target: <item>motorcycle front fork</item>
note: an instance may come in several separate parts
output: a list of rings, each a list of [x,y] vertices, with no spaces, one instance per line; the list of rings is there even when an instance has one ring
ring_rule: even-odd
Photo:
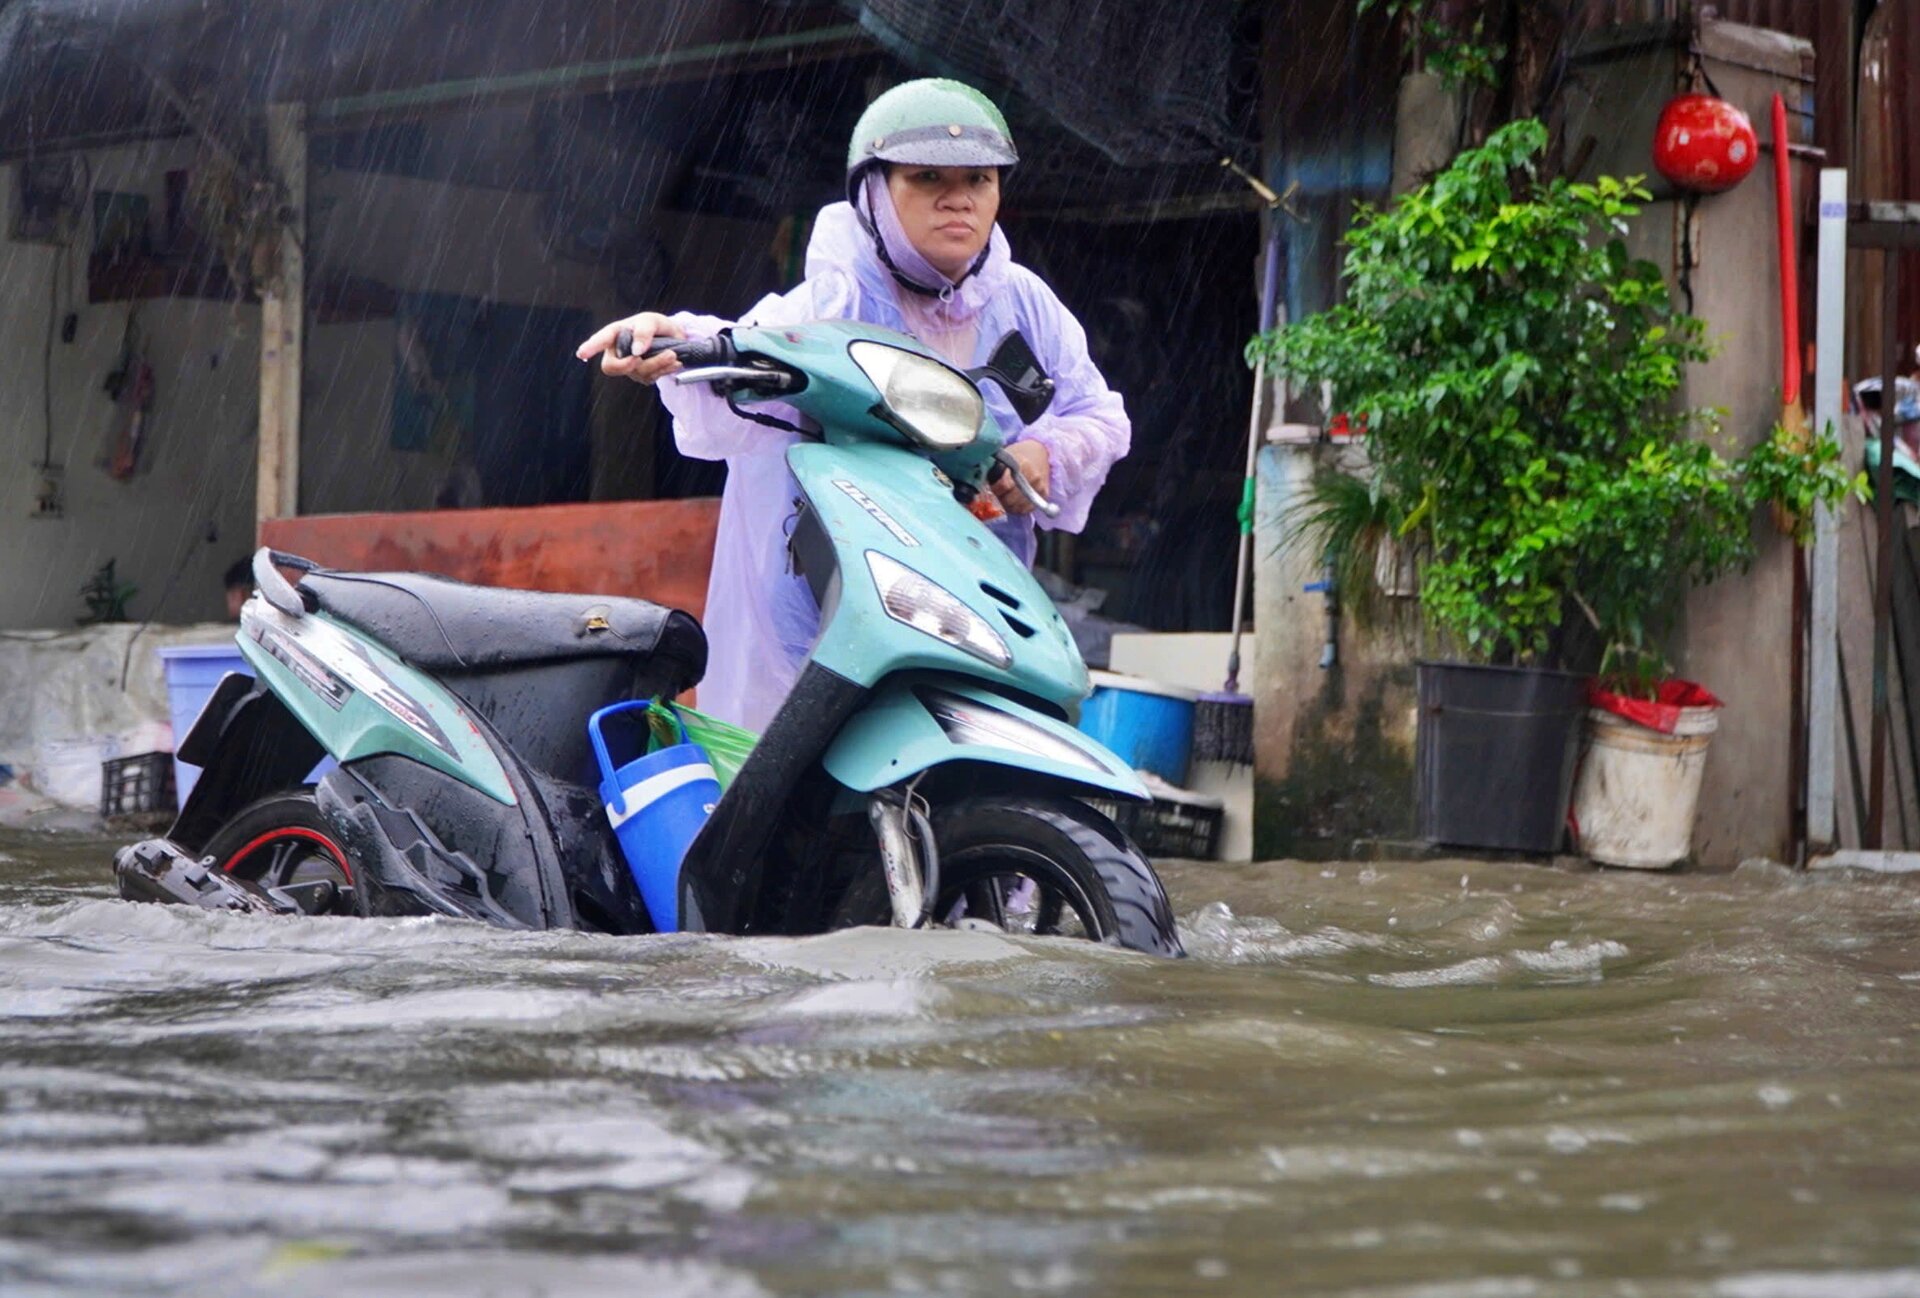
[[[875,832],[895,927],[912,929],[924,926],[930,918],[938,892],[939,871],[937,847],[923,800],[909,789],[877,791],[869,800],[869,818]]]

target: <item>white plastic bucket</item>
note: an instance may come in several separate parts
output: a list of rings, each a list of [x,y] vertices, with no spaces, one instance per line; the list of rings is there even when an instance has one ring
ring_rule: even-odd
[[[1662,870],[1688,857],[1708,748],[1717,729],[1717,709],[1710,707],[1683,708],[1672,734],[1661,733],[1600,708],[1589,709],[1587,737],[1574,795],[1574,813],[1582,855],[1602,864]]]

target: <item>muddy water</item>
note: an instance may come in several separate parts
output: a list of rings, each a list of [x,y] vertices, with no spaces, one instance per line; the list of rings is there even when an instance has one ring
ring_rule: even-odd
[[[1819,1296],[1920,1294],[1920,885],[1750,869],[1721,878],[1572,873],[1509,865],[1174,867],[1166,872],[1194,959],[1175,964],[1060,943],[864,931],[795,942],[514,934],[445,922],[261,921],[129,905],[108,899],[101,843],[0,839],[0,1289],[8,1293],[1274,1294]]]

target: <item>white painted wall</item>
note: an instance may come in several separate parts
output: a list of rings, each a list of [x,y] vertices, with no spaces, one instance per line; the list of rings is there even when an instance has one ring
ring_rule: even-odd
[[[116,365],[130,303],[87,304],[85,260],[92,241],[89,197],[63,270],[55,314],[79,313],[76,341],[52,344],[53,458],[65,466],[66,517],[55,522],[30,519],[43,437],[41,369],[57,249],[6,240],[14,176],[0,166],[0,629],[69,627],[83,610],[80,585],[108,557],[140,591],[129,606],[134,617],[186,623],[223,616],[221,573],[253,548],[254,457],[258,407],[259,309],[213,300],[151,300],[136,304],[158,383],[147,469],[129,483],[115,482],[95,463],[114,414],[101,382]],[[318,168],[309,182],[309,289],[334,268],[398,289],[443,292],[524,305],[584,307],[597,319],[649,307],[740,313],[772,284],[771,225],[659,213],[672,273],[660,302],[621,302],[600,268],[546,255],[539,195]],[[448,479],[446,453],[393,451],[389,440],[395,344],[392,319],[323,324],[309,318],[305,361],[300,506],[302,514],[430,509]],[[652,396],[628,385],[600,384],[596,411],[595,498],[625,497],[651,489],[650,439],[665,435]],[[156,235],[162,216],[165,171],[196,164],[194,143],[177,140],[89,153],[92,191],[145,192]]]
[[[92,236],[84,217],[72,247],[77,266],[62,258],[56,315],[75,310],[80,318],[74,343],[53,342],[50,361],[53,458],[65,466],[66,517],[47,521],[30,518],[45,431],[42,400],[50,291],[55,291],[55,247],[0,241],[0,628],[67,627],[85,610],[78,589],[104,560],[115,558],[119,577],[140,587],[131,607],[135,616],[151,615],[171,576],[174,585],[159,613],[170,622],[215,618],[223,614],[222,570],[252,547],[253,435],[257,403],[258,309],[214,301],[160,300],[138,303],[140,324],[157,381],[146,470],[127,483],[113,481],[97,464],[115,411],[101,384],[116,365],[130,303],[86,304],[85,260]],[[91,154],[94,190],[145,191],[157,221],[164,171],[189,164],[191,152],[177,141]],[[0,168],[0,189],[10,206],[14,182],[11,168]]]
[[[60,276],[53,328],[69,309],[80,317],[74,343],[52,343],[53,459],[65,467],[66,516],[54,522],[30,519],[45,430],[42,414],[43,360],[57,249],[0,238],[0,629],[69,627],[85,608],[78,589],[104,560],[117,559],[117,575],[140,588],[129,608],[135,617],[183,623],[223,617],[222,572],[253,547],[253,480],[258,401],[259,308],[212,300],[156,299],[136,304],[158,386],[145,471],[128,483],[115,482],[96,464],[115,411],[100,385],[116,364],[130,303],[87,304],[85,261],[92,242],[89,198]],[[313,179],[312,243],[320,262],[404,289],[428,289],[524,304],[586,304],[605,291],[592,268],[540,256],[534,197],[342,171]],[[394,452],[388,442],[395,342],[391,319],[308,325],[303,422],[302,513],[428,509],[445,482],[448,465],[440,454]],[[191,143],[168,141],[88,154],[94,191],[145,192],[157,233],[166,170],[194,165]],[[12,201],[13,170],[0,166],[0,196]]]
[[[1232,638],[1229,633],[1117,633],[1111,643],[1111,670],[1205,693],[1221,689]],[[1221,798],[1225,805],[1218,859],[1225,861],[1253,860],[1253,767],[1214,761],[1195,761],[1187,783],[1194,791]],[[1257,637],[1242,636],[1241,681],[1256,681]]]

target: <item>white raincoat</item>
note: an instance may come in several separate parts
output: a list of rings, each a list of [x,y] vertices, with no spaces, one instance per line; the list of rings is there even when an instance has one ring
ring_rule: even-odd
[[[785,294],[767,296],[739,320],[741,325],[780,326],[822,319],[858,320],[911,334],[961,369],[982,364],[1005,332],[1020,330],[1057,386],[1049,411],[1025,429],[996,385],[984,385],[985,401],[1014,441],[1033,439],[1049,449],[1050,498],[1061,507],[1059,519],[1013,515],[989,525],[1024,562],[1033,559],[1035,524],[1079,533],[1111,466],[1128,452],[1131,428],[1121,397],[1110,389],[1088,355],[1085,331],[1038,276],[1012,262],[1007,241],[996,224],[984,265],[943,300],[918,295],[895,282],[848,203],[836,203],[821,211],[808,246],[805,281]],[[659,386],[683,454],[728,464],[704,621],[710,645],[708,671],[698,690],[701,710],[755,731],[764,731],[796,679],[819,629],[817,608],[803,580],[790,571],[786,539],[799,491],[784,458],[796,435],[741,419],[706,384]],[[941,282],[905,239],[877,171],[866,192],[895,265],[920,282]],[[682,312],[672,317],[691,337],[711,336],[731,322]]]

